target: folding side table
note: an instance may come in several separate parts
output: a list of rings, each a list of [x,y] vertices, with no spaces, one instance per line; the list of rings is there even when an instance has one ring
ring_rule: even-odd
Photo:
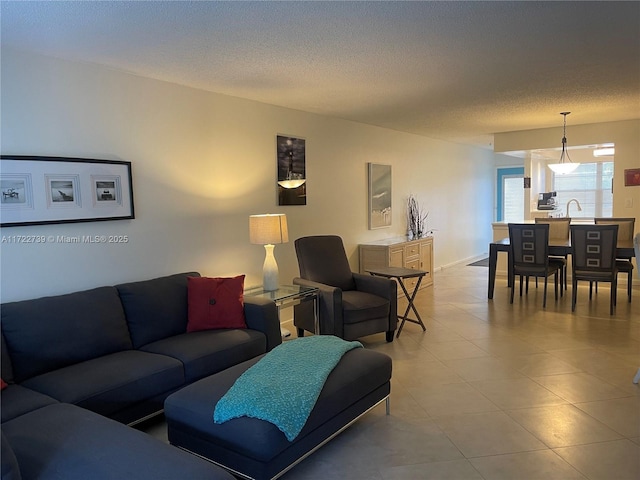
[[[372,269],[367,269],[367,272],[373,275],[397,280],[408,301],[408,304],[403,316],[398,316],[402,321],[395,337],[398,338],[406,321],[420,325],[425,332],[426,328],[414,304],[414,300],[420,286],[422,279],[428,272],[422,270],[399,267],[379,267]],[[418,278],[415,287],[412,293],[408,292],[403,280],[410,278]],[[417,319],[408,318],[409,310],[413,310]]]

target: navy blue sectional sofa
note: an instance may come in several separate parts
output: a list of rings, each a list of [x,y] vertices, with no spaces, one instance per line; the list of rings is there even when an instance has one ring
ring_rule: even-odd
[[[1,309],[1,379],[9,384],[1,393],[2,449],[2,478],[14,471],[6,461],[15,458],[22,475],[6,477],[29,479],[60,478],[231,478],[217,468],[123,425],[136,423],[162,411],[164,399],[172,393],[193,382],[265,353],[282,342],[275,303],[254,297],[245,298],[246,329],[207,330],[187,333],[187,276],[200,276],[196,271],[138,282],[102,287],[70,294],[2,304]],[[180,474],[171,464],[182,465]],[[201,470],[210,472],[207,477],[197,473]],[[133,475],[129,469],[138,466]]]

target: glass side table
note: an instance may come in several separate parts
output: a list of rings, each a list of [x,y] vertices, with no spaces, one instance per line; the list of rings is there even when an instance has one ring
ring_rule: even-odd
[[[271,291],[266,291],[262,286],[250,287],[244,290],[244,296],[251,296],[260,297],[274,301],[277,307],[279,318],[281,308],[292,307],[300,304],[304,302],[313,301],[315,331],[319,333],[319,312],[318,289],[313,287],[309,287],[296,285],[280,285],[277,290]],[[283,337],[287,337],[291,333],[281,327],[281,332]]]

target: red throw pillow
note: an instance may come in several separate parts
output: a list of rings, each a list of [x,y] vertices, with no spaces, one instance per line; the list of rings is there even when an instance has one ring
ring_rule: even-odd
[[[188,316],[187,333],[201,330],[231,328],[247,328],[244,313],[243,295],[245,274],[236,277],[224,278],[188,277]]]
[[[8,385],[4,380],[0,378],[0,390],[1,390],[5,389]]]

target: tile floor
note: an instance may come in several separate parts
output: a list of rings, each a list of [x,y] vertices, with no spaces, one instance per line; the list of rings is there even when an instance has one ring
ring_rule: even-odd
[[[627,303],[626,292],[620,287],[616,315],[608,314],[609,290],[604,284],[590,303],[586,287],[580,287],[576,312],[572,314],[570,294],[555,302],[551,290],[546,309],[542,310],[542,289],[530,288],[528,296],[517,297],[510,306],[505,278],[497,278],[495,299],[487,301],[487,268],[458,266],[435,273],[435,285],[418,293],[416,304],[428,329],[424,334],[417,325],[407,324],[399,338],[387,344],[382,334],[360,339],[366,347],[391,355],[394,363],[390,416],[382,404],[285,475],[283,479],[345,479],[566,480],[572,479],[609,480],[640,480],[640,387],[631,381],[640,364],[640,290],[635,286],[633,303]],[[148,428],[151,433],[166,440],[166,430],[162,422]]]

